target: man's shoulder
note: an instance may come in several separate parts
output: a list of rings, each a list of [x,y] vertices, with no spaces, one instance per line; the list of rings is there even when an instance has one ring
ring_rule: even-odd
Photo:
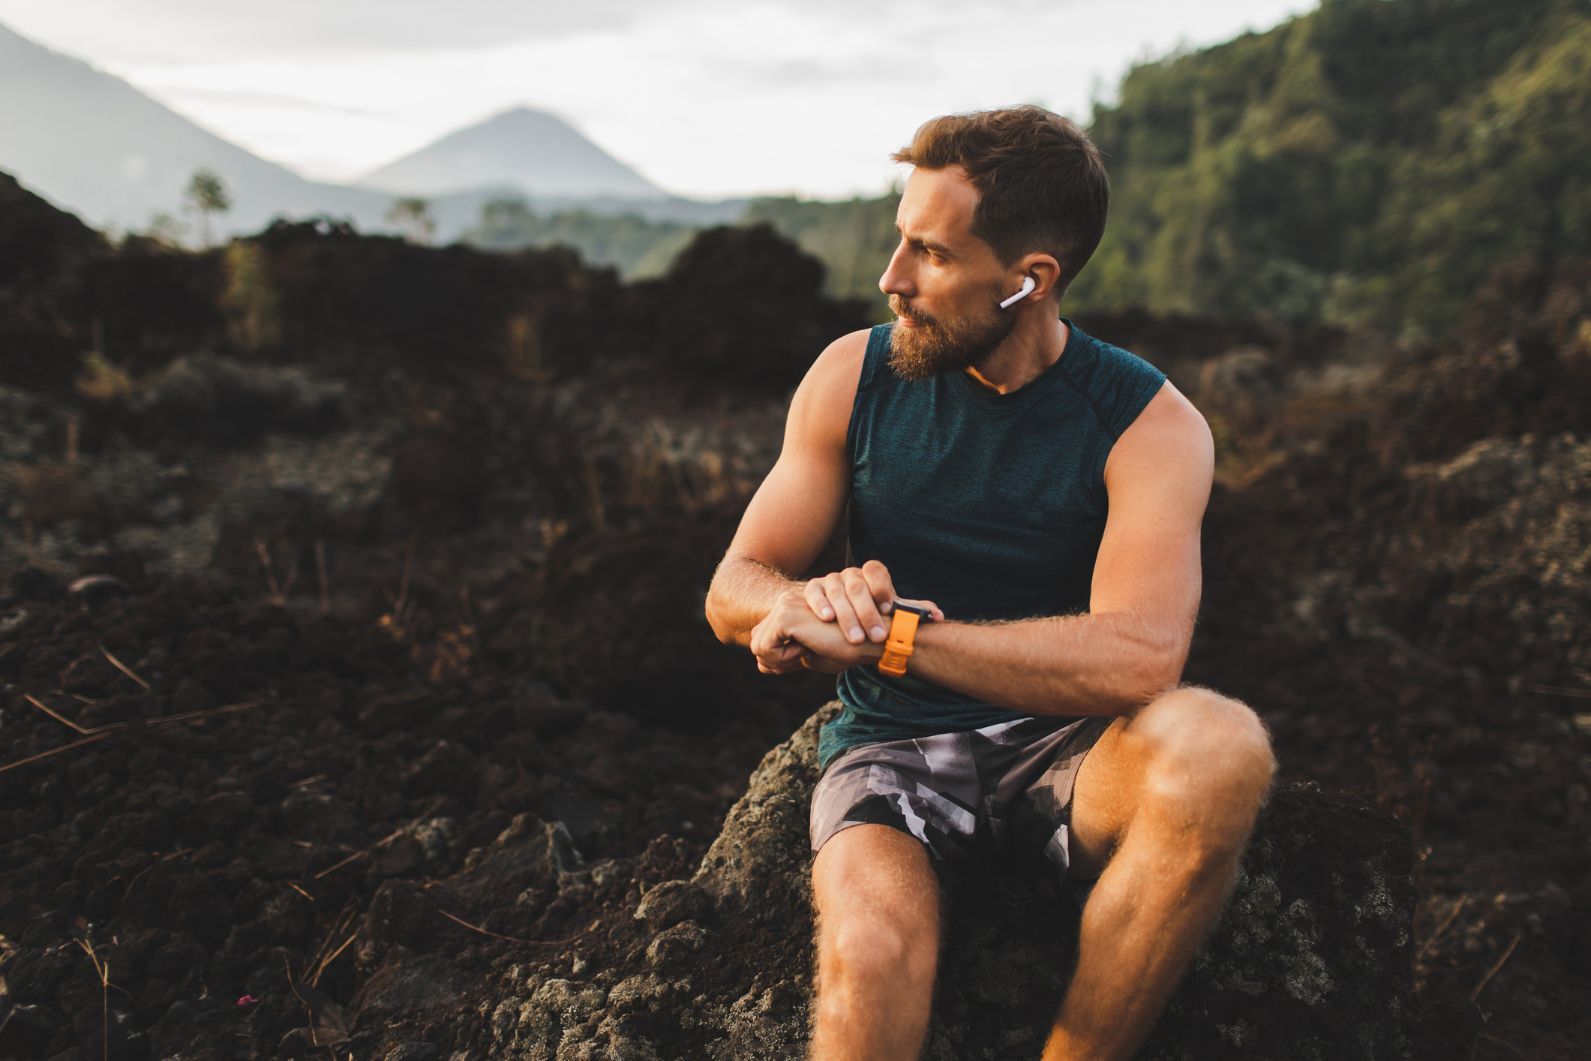
[[[1085,356],[1074,359],[1074,365],[1086,365],[1091,374],[1101,374],[1108,379],[1124,373],[1135,376],[1164,379],[1164,373],[1146,357],[1115,343],[1088,332],[1074,324],[1069,323],[1073,337],[1078,341],[1078,351]]]
[[[838,337],[821,352],[810,367],[792,399],[790,417],[791,427],[816,439],[843,441],[847,433],[851,413],[869,342],[870,329],[863,329]]]
[[[1202,480],[1207,488],[1213,468],[1214,448],[1212,432],[1201,413],[1169,380],[1165,380],[1120,436],[1111,451],[1105,470],[1107,484],[1113,483],[1123,473],[1158,472],[1175,466]]]
[[[841,336],[829,344],[819,355],[809,370],[802,386],[809,387],[826,407],[841,403],[848,413],[863,369],[872,329],[861,329]]]
[[[1153,406],[1167,403],[1166,392],[1173,389],[1164,372],[1145,358],[1122,347],[1098,338],[1071,324],[1076,351],[1070,346],[1061,363],[1072,385],[1087,397],[1109,439],[1117,440]],[[1178,394],[1173,401],[1187,402]]]

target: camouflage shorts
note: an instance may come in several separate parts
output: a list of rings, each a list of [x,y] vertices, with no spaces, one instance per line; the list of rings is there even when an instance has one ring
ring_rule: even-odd
[[[1074,778],[1084,758],[1113,718],[1096,716],[1073,720],[1038,717],[1001,723],[977,730],[862,745],[845,750],[830,763],[813,791],[808,825],[814,856],[831,836],[853,825],[881,824],[914,836],[926,846],[933,868],[948,890],[953,890],[960,866],[971,857],[992,855],[1020,860],[1037,859],[1049,863],[1057,883],[1064,881],[1070,858],[1068,836]]]

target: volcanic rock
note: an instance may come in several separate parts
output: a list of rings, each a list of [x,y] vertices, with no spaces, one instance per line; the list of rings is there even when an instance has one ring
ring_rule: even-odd
[[[692,880],[661,883],[643,901],[632,927],[641,949],[629,965],[598,974],[596,983],[551,979],[518,987],[524,1000],[504,1000],[492,1015],[490,1053],[513,1058],[630,1057],[785,1058],[799,1053],[807,1039],[812,954],[807,811],[815,776],[818,727],[836,710],[831,704],[765,757]],[[1408,1051],[1411,991],[1412,850],[1405,830],[1394,819],[1354,798],[1326,794],[1309,785],[1278,789],[1260,818],[1229,906],[1141,1056],[1157,1058],[1251,1057],[1276,1059],[1400,1056]],[[1076,912],[1043,877],[1022,866],[1000,865],[978,870],[952,906],[926,1058],[951,1059],[1037,1056],[1064,991],[1076,945]],[[715,929],[698,924],[709,904]]]

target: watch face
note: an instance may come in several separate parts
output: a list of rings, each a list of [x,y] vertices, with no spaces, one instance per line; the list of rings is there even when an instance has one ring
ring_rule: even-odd
[[[921,618],[927,618],[931,616],[930,609],[897,601],[894,605],[894,609],[908,611],[917,615]]]

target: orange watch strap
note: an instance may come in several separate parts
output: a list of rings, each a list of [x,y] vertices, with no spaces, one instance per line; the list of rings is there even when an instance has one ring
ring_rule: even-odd
[[[913,607],[897,604],[893,609],[891,626],[885,645],[884,652],[877,665],[879,672],[896,676],[905,676],[906,664],[914,650],[914,640],[922,613]]]

